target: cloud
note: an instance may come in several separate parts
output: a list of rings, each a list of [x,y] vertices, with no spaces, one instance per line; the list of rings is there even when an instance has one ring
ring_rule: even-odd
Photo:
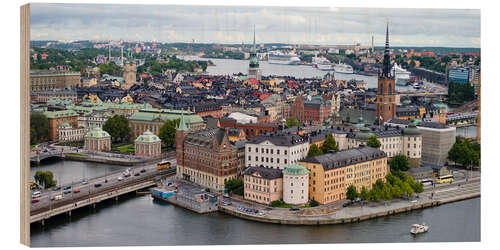
[[[335,44],[352,44],[356,42],[367,45],[371,40],[371,35],[375,36],[375,45],[384,44],[386,21],[390,23],[391,45],[398,46],[425,46],[480,47],[480,10],[439,9],[405,9],[341,8],[328,7],[324,8],[262,7],[185,6],[165,5],[53,4],[35,3],[31,8],[31,32],[33,40],[77,40],[94,39],[157,40],[163,42],[189,42],[193,39],[198,42],[215,43],[251,43],[253,36],[253,29],[255,25],[258,43],[280,42],[286,43]]]

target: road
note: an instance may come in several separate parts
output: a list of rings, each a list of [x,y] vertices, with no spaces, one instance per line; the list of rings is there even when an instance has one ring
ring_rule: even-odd
[[[83,180],[77,182],[71,183],[67,183],[60,185],[61,189],[60,190],[46,189],[40,190],[41,196],[33,199],[40,200],[35,203],[31,202],[31,210],[41,207],[49,205],[50,206],[52,202],[51,198],[60,195],[63,197],[58,201],[66,199],[71,199],[85,195],[88,195],[97,189],[100,189],[105,186],[109,186],[121,182],[117,179],[120,177],[124,178],[137,178],[145,174],[148,174],[156,170],[156,164],[149,164],[144,166],[140,166],[130,167],[130,177],[124,177],[124,171],[116,171],[103,176],[98,177],[87,180],[88,183],[83,184]],[[165,159],[171,162],[173,168],[176,164],[176,157],[170,157]],[[95,187],[94,184],[101,184],[101,187]],[[37,190],[31,190],[31,196],[35,191]],[[70,187],[66,190],[64,190],[64,187]],[[139,176],[133,176],[138,173],[139,173]],[[141,173],[144,168],[145,172]],[[64,191],[68,192],[65,195]]]

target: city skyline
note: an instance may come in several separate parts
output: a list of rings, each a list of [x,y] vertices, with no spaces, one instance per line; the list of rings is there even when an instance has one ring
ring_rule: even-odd
[[[224,44],[251,44],[253,37],[253,28],[255,24],[257,43],[315,44],[320,45],[346,45],[359,43],[363,46],[371,45],[371,37],[374,36],[374,46],[383,46],[385,37],[385,25],[388,20],[391,31],[391,46],[396,47],[412,46],[419,47],[480,47],[480,10],[434,9],[384,9],[362,8],[321,8],[267,7],[182,6],[166,5],[142,5],[139,10],[136,5],[50,4],[32,4],[31,25],[31,40],[121,40],[171,42],[219,43]]]

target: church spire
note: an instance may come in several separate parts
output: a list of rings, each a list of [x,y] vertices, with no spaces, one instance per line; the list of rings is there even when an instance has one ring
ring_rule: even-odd
[[[386,33],[386,38],[384,55],[383,62],[383,67],[382,76],[385,77],[390,77],[390,72],[391,68],[390,61],[389,39],[389,31],[388,24],[387,22]]]
[[[256,51],[256,46],[255,31],[255,25],[254,25],[253,40],[253,50],[254,54]]]
[[[189,130],[186,124],[184,117],[184,111],[182,111],[181,115],[181,119],[178,127],[177,130],[183,131],[187,131]]]

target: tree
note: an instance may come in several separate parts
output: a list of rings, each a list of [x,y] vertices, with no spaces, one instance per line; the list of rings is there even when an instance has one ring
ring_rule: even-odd
[[[391,174],[398,178],[396,181],[396,184],[398,180],[403,182],[406,181],[407,176],[406,175],[403,171],[399,170],[393,170],[395,171],[391,171]]]
[[[414,68],[416,65],[415,61],[412,59],[410,62],[409,66],[410,68]]]
[[[386,183],[382,186],[384,187],[380,190],[382,191],[381,194],[381,198],[385,200],[391,200],[392,198],[392,186],[391,188],[390,184]]]
[[[319,203],[317,201],[313,200],[312,199],[309,203],[310,207],[315,207],[319,205]]]
[[[377,179],[377,180],[374,184],[376,188],[381,189],[383,188],[384,184],[383,180],[381,179]]]
[[[231,179],[227,181],[226,180],[225,188],[228,192],[240,195],[243,195],[244,188],[244,184],[242,180],[238,179]]]
[[[321,149],[323,153],[327,153],[328,151],[333,150],[338,151],[339,149],[335,140],[332,135],[333,134],[328,134],[321,148]]]
[[[404,182],[402,186],[402,193],[408,197],[414,193],[413,189],[412,188],[408,182]]]
[[[306,156],[311,157],[323,154],[323,153],[316,144],[312,144],[309,149],[308,154],[308,155]]]
[[[174,147],[175,143],[175,137],[176,129],[180,123],[180,119],[176,119],[174,120],[166,120],[165,122],[160,129],[159,133],[158,135],[162,142],[168,149],[172,149]]]
[[[356,199],[359,196],[355,186],[351,184],[347,189],[346,196],[346,198],[352,201]]]
[[[32,112],[30,115],[30,144],[34,145],[46,140],[49,138],[49,132],[50,134],[48,118],[42,113],[38,112]]]
[[[456,168],[456,164],[460,156],[461,151],[460,146],[461,148],[461,138],[457,136],[456,139],[456,140],[451,149],[449,150],[447,159],[453,162]]]
[[[381,144],[381,143],[375,135],[370,135],[368,138],[366,145],[370,147],[376,148],[380,148]]]
[[[294,117],[291,117],[287,118],[285,123],[288,128],[299,126],[300,126],[300,124]]]
[[[391,191],[392,197],[400,197],[402,195],[402,191],[400,187],[401,186],[395,185],[394,185],[391,187]]]
[[[397,177],[395,177],[392,173],[388,173],[385,178],[386,178],[386,180],[389,184],[394,185],[395,181],[396,181]]]
[[[390,169],[393,170],[407,171],[409,168],[409,161],[407,157],[408,156],[402,155],[401,154],[395,156],[389,161]]]
[[[364,200],[368,200],[369,198],[369,192],[367,188],[363,186],[360,193],[359,197]]]
[[[371,190],[370,190],[368,199],[371,201],[375,201],[379,200],[381,195],[380,194],[380,190],[374,186]]]
[[[104,124],[102,129],[109,133],[111,137],[114,142],[122,142],[130,140],[131,132],[128,119],[125,116],[121,115],[115,115],[107,120]]]
[[[40,171],[40,170],[36,172],[34,176],[35,182],[44,187],[44,188],[48,188],[53,187],[57,185],[57,181],[55,180],[54,179],[53,173],[50,171]]]

